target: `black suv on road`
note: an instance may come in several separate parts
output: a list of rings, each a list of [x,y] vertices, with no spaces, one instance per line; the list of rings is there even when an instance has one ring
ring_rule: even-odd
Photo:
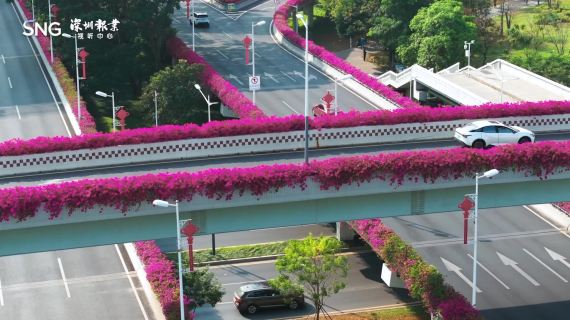
[[[240,287],[238,291],[234,292],[234,304],[241,313],[245,313],[254,314],[260,309],[279,307],[287,307],[293,310],[304,306],[305,303],[303,295],[286,299],[286,297],[281,295],[278,291],[269,286],[266,282],[257,282]]]

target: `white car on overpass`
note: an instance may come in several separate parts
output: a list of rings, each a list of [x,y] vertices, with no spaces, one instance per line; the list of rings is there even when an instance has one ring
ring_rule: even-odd
[[[464,126],[455,129],[455,139],[467,146],[477,148],[483,148],[489,146],[494,146],[502,144],[517,143],[526,143],[535,141],[535,135],[532,131],[516,126],[508,126],[498,121],[486,120],[481,120],[469,123]]]

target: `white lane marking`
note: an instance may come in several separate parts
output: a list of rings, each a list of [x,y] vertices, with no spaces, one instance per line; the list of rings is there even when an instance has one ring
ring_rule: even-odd
[[[230,58],[219,50],[216,50],[216,53],[217,51],[220,55],[229,60]]]
[[[246,284],[262,282],[267,281],[265,280],[261,280],[257,281],[248,281],[240,282],[226,283],[222,283],[222,286],[226,286],[237,285]]]
[[[117,244],[115,244],[115,247],[120,260],[123,267],[128,280],[133,291],[140,309],[143,314],[145,320],[149,319],[143,306],[141,300],[135,287],[125,263],[123,257]]]
[[[285,72],[284,71],[280,71],[283,75],[290,79],[290,80],[294,81],[296,80]]]
[[[487,268],[482,264],[478,261],[477,264],[484,270],[488,273],[503,286],[508,290],[510,290],[510,288],[502,281]],[[468,254],[467,254],[472,260],[474,259],[472,255]]]
[[[535,286],[540,286],[540,284],[533,278],[519,267],[517,262],[505,256],[498,252],[496,252],[498,256],[502,262],[505,266],[509,266],[511,267],[521,275],[524,277],[531,283]]]
[[[22,120],[18,105],[16,105],[15,108],[16,109],[19,120]]]
[[[524,253],[525,252],[533,258],[548,270],[550,271],[559,278],[566,283],[569,281],[567,280],[550,267],[540,260],[530,252],[527,249],[523,248]]]
[[[52,90],[51,86],[50,86],[46,75],[42,67],[41,66],[38,56],[35,55],[36,60],[41,71],[43,75],[49,90],[51,94],[55,104],[56,108],[57,109],[59,113],[65,128],[68,134],[68,136],[72,136],[64,117],[59,107],[59,105]],[[20,23],[23,23],[21,18],[18,13],[14,4],[15,3],[12,3],[12,7]],[[33,47],[29,37],[26,37],[27,40],[32,50],[32,53],[34,53]]]
[[[283,101],[281,102],[291,110],[297,114],[299,114],[301,113],[297,111],[288,104],[287,102]]]
[[[235,80],[237,82],[241,85],[244,85],[244,83],[236,76],[232,74],[231,73],[228,77],[231,79]]]
[[[270,79],[276,83],[280,83],[279,82],[275,77],[274,75],[266,72],[264,72],[264,76],[268,77]]]
[[[6,64],[5,58],[3,54],[1,55],[3,63]]]
[[[260,58],[262,56],[256,52],[255,55],[255,56]]]
[[[535,215],[536,216],[552,227],[557,230],[563,235],[569,238],[570,238],[570,234],[565,233],[564,231],[560,229],[549,221],[544,218],[529,207],[525,205],[523,205],[524,208]]]
[[[2,289],[2,284],[0,279],[0,306],[4,306],[4,301]]]
[[[296,59],[304,63],[304,58],[301,58],[297,56],[293,53],[286,49],[276,41],[275,37],[272,31],[272,26],[274,23],[273,19],[268,27],[269,29],[269,33],[272,39],[277,46],[289,54]],[[389,110],[377,106],[364,99],[364,98],[351,89],[347,87],[346,88],[343,84],[339,84],[339,86],[345,89],[346,91],[351,93],[356,97],[363,101],[363,102],[377,110]],[[311,68],[324,76],[334,83],[334,79],[332,78],[328,75],[319,70],[313,66],[309,64],[310,68]]]
[[[60,270],[61,275],[63,280],[66,292],[68,298],[71,298],[70,292],[67,280],[65,274],[62,264],[62,262],[60,258],[59,257],[57,258]]]
[[[224,33],[223,31],[224,35],[226,35],[226,37],[229,37],[227,38],[232,39],[232,36],[225,32]]]
[[[466,283],[472,288],[473,288],[473,284],[471,280],[466,277],[461,271],[462,269],[458,266],[445,259],[441,256],[440,258],[448,271],[453,272]],[[477,287],[476,286],[476,291],[479,293],[483,292]]]
[[[565,257],[558,253],[545,247],[544,248],[552,259],[555,261],[558,261],[567,267],[570,268],[570,263],[567,262]]]
[[[175,22],[180,24],[181,23],[178,19],[173,16],[172,18]]]
[[[8,81],[10,89],[14,88],[13,87],[12,84],[11,79],[12,78],[8,77]]]

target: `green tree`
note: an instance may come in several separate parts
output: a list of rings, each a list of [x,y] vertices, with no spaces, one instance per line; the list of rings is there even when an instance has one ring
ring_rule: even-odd
[[[398,46],[406,42],[410,34],[409,24],[420,8],[424,7],[430,4],[434,0],[381,0],[379,4],[375,2],[373,7],[371,8],[374,12],[368,32],[368,36],[376,39],[388,50],[392,64],[394,61],[394,55]]]
[[[428,7],[420,9],[418,13],[412,20],[410,24],[410,28],[412,33],[408,41],[397,48],[397,53],[404,63],[410,65],[416,63],[428,68],[442,69],[457,61],[463,54],[463,41],[475,38],[475,25],[468,16],[464,16],[462,3],[457,0],[438,0]]]
[[[346,256],[340,256],[339,253],[343,243],[335,238],[321,236],[316,238],[310,235],[302,240],[291,240],[285,250],[284,255],[278,258],[276,263],[276,267],[280,274],[287,277],[293,281],[302,285],[306,288],[309,298],[314,304],[316,309],[316,319],[318,320],[322,312],[325,298],[337,293],[346,286],[345,280],[348,270],[348,262]]]
[[[182,124],[190,122],[199,123],[203,123],[207,121],[207,108],[204,106],[205,102],[199,91],[194,88],[194,84],[199,83],[199,78],[204,66],[197,64],[189,64],[182,62],[170,67],[168,67],[158,72],[152,76],[149,83],[144,89],[139,101],[135,106],[135,109],[142,119],[145,125],[150,126],[154,125],[155,107],[154,99],[155,97],[155,91],[158,92],[158,118],[160,124]]]
[[[366,34],[370,25],[373,12],[376,10],[377,5],[377,1],[371,0],[319,0],[319,4],[327,11],[331,18],[335,23],[338,34],[344,36],[359,35]]]
[[[74,1],[54,1],[60,9],[57,19],[61,24],[63,32],[73,34],[70,28],[71,19],[82,19],[81,32],[84,39],[79,39],[79,46],[85,48],[90,54],[87,60],[88,79],[81,84],[85,87],[84,93],[93,92],[97,90],[118,91],[120,99],[139,95],[144,84],[151,75],[170,61],[166,50],[165,41],[176,32],[171,26],[172,22],[171,18],[175,8],[179,7],[179,0],[78,0]],[[113,33],[113,39],[97,39],[97,30],[86,30],[82,22],[102,20],[109,24],[115,17],[119,22],[118,31]],[[74,67],[74,42],[59,36],[54,41],[67,66],[71,69]],[[47,22],[48,0],[34,0],[37,18]],[[89,32],[93,33],[93,39],[86,39]]]
[[[188,294],[192,299],[192,303],[191,305],[194,310],[199,306],[201,306],[207,303],[213,307],[222,300],[222,296],[224,295],[225,291],[222,287],[221,283],[215,277],[213,273],[206,268],[201,268],[186,274],[185,277],[185,281],[184,292]]]
[[[279,291],[282,296],[284,297],[285,303],[290,303],[293,297],[301,296],[304,292],[304,288],[300,284],[292,282],[286,275],[280,275],[276,278],[268,280],[268,284],[273,288]]]

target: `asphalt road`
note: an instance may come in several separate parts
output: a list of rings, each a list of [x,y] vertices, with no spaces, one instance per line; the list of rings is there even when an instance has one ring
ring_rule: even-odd
[[[569,237],[563,234],[524,207],[513,207],[480,210],[478,257],[479,261],[477,287],[480,291],[477,296],[477,305],[483,312],[485,318],[491,320],[502,320],[567,319],[570,308],[570,264],[555,260],[548,254],[547,249],[570,259]],[[445,280],[471,301],[471,284],[467,282],[472,280],[473,249],[471,237],[468,245],[463,245],[463,220],[461,212],[433,214],[382,219],[390,227],[405,240],[416,248],[427,262],[434,265],[444,274]],[[472,224],[470,224],[470,235],[472,235]]]
[[[263,164],[294,163],[303,163],[303,150],[274,153],[266,153],[219,157],[211,157],[203,159],[198,159],[162,162],[143,164],[128,165],[116,167],[88,169],[79,169],[71,171],[0,178],[0,187],[6,187],[30,185],[37,185],[60,182],[85,178],[105,178],[131,176],[169,172],[193,172],[211,168],[226,168],[251,167]],[[424,142],[411,142],[358,146],[352,146],[313,150],[309,151],[310,160],[323,160],[328,158],[369,154],[376,154],[382,152],[395,152],[409,150],[420,150],[449,148],[459,146],[456,141],[450,139]],[[563,133],[537,134],[537,141],[558,140],[570,140],[570,132]]]
[[[0,39],[0,141],[16,138],[28,139],[38,136],[54,136],[58,135],[69,136],[70,132],[64,121],[62,110],[58,109],[59,97],[53,95],[55,91],[50,86],[43,70],[28,38],[22,34],[22,24],[12,5],[2,0],[0,6],[0,31],[2,35]]]
[[[266,114],[280,116],[292,114],[304,114],[304,64],[303,60],[284,50],[274,42],[269,32],[274,10],[274,1],[268,1],[254,8],[242,15],[228,15],[221,13],[218,9],[200,1],[195,1],[195,12],[208,12],[210,23],[210,28],[195,28],[195,41],[196,51],[202,56],[225,78],[252,100],[252,95],[248,86],[248,78],[252,72],[252,65],[245,65],[245,49],[242,41],[247,33],[251,36],[251,23],[265,20],[266,24],[255,28],[255,61],[256,75],[261,75],[261,90],[256,92],[256,103]],[[321,99],[329,89],[334,96],[334,81],[312,67],[309,70],[309,114],[314,105],[322,103]],[[339,101],[339,109],[347,111],[353,108],[360,110],[374,110],[378,109],[350,91],[339,85],[338,89]],[[186,5],[182,4],[181,10],[175,11],[173,25],[178,31],[178,36],[186,42],[188,46],[192,47],[192,28],[186,17]]]
[[[389,288],[381,281],[380,276],[381,265],[376,255],[372,252],[349,255],[349,272],[346,282],[348,287],[326,300],[326,310],[330,312],[398,304],[411,302],[406,290],[400,289],[396,290]],[[246,283],[266,280],[277,276],[273,260],[255,263],[230,265],[210,268],[223,285],[225,292],[221,303],[214,308],[205,306],[197,310],[197,318],[211,320],[222,319],[226,320],[241,319],[279,319],[285,317],[308,315],[314,311],[314,308],[307,299],[307,306],[303,309],[293,311],[286,309],[262,310],[258,314],[243,316],[239,313],[233,304],[233,292]]]
[[[19,320],[28,320],[39,319],[43,320],[82,319],[88,320],[111,319],[153,319],[135,274],[131,268],[125,269],[114,246],[106,246],[5,257],[0,258],[0,319]],[[131,287],[128,277],[132,277],[136,291]],[[139,306],[135,292],[140,298],[142,304]],[[126,255],[122,253],[124,260]]]

